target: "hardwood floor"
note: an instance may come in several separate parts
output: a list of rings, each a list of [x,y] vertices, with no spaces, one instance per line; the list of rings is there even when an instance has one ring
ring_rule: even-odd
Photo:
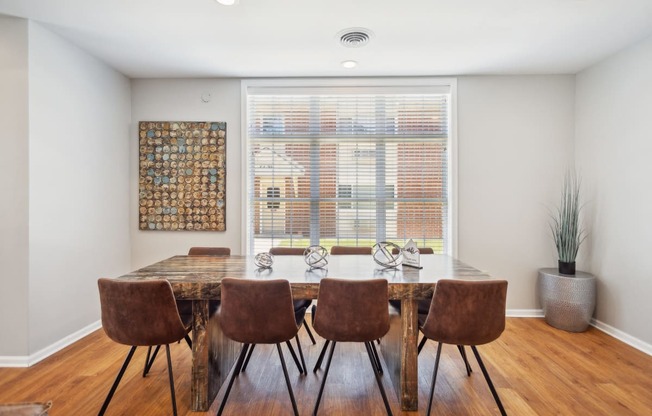
[[[478,348],[509,415],[652,415],[652,357],[624,344],[593,328],[583,334],[573,334],[551,328],[540,319],[508,318],[506,331],[497,342]],[[0,403],[24,401],[54,401],[51,415],[96,415],[129,349],[111,342],[100,330],[30,368],[24,369],[0,368]],[[384,408],[363,345],[338,344],[320,408],[321,415],[384,415]],[[235,381],[224,415],[289,415],[292,411],[275,347],[258,345],[255,350],[247,371]],[[454,346],[445,346],[435,393],[433,415],[495,415],[499,413],[475,359],[469,358],[474,373],[468,378],[457,350]],[[164,354],[158,357],[148,376],[143,380],[141,371],[147,349],[139,347],[106,415],[172,415]],[[315,346],[311,345],[305,331],[300,330],[310,374],[301,377],[284,347],[289,370],[300,414],[311,414],[323,371],[315,374],[311,371],[321,348],[322,340]],[[171,346],[175,376],[179,415],[214,415],[218,409],[224,389],[220,393],[208,413],[190,412],[190,352],[185,342]],[[394,392],[386,375],[384,383],[394,414],[412,415],[425,414],[437,345],[430,340],[419,357],[419,412],[401,412]]]

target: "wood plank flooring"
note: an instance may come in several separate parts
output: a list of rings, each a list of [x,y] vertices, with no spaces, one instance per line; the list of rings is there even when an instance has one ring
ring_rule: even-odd
[[[652,357],[624,344],[593,328],[583,334],[571,334],[550,327],[540,319],[508,318],[506,331],[498,341],[479,348],[509,415],[652,415]],[[51,415],[96,415],[128,351],[128,347],[115,344],[99,330],[38,364],[26,369],[0,368],[0,403],[24,401],[54,401]],[[384,415],[384,409],[363,345],[338,344],[320,408],[320,415]],[[237,379],[226,407],[225,415],[290,415],[292,411],[275,346],[257,346],[246,372]],[[469,358],[474,372],[467,378],[458,350],[453,346],[445,346],[436,388],[433,415],[495,415],[499,413],[475,359]],[[164,353],[158,357],[148,376],[142,379],[142,369],[147,349],[139,347],[106,415],[172,415]],[[309,374],[301,378],[289,354],[284,350],[300,414],[311,414],[323,372],[311,372],[323,341],[313,346],[302,328],[301,333]],[[191,353],[186,343],[171,346],[179,415],[215,415],[225,389],[220,392],[208,413],[189,411]],[[435,343],[429,341],[419,358],[419,412],[402,412],[388,378],[384,375],[384,383],[394,414],[412,415],[425,414],[436,349]]]

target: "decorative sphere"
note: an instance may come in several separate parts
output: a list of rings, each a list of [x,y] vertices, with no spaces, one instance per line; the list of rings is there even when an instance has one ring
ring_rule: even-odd
[[[323,268],[327,266],[328,262],[328,251],[323,247],[318,245],[314,245],[307,248],[304,252],[304,259],[306,263],[312,268]]]
[[[375,262],[380,265],[386,268],[395,268],[402,264],[402,253],[401,248],[397,245],[393,243],[389,242],[379,242],[372,247],[372,255]],[[393,249],[398,249],[398,254],[395,255],[391,253]]]
[[[273,263],[273,257],[270,253],[264,252],[256,254],[256,255],[254,259],[254,264],[260,268],[271,268],[271,267]]]

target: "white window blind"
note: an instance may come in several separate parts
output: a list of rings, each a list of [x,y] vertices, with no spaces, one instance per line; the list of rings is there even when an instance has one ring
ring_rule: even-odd
[[[248,88],[246,97],[248,146],[247,233],[249,254],[266,251],[273,246],[305,247],[317,243],[328,248],[335,245],[370,246],[379,241],[391,241],[401,245],[411,238],[420,246],[432,247],[437,252],[444,252],[448,246],[448,157],[450,93],[448,89],[408,87],[402,88],[260,88]]]

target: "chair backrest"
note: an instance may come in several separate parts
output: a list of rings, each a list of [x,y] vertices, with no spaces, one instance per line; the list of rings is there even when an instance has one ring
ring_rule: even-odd
[[[162,345],[172,343],[184,338],[187,332],[180,318],[171,286],[167,280],[144,280],[140,281],[99,278],[98,283],[100,298],[102,326],[107,335],[114,341],[122,344],[134,346]]]
[[[188,253],[189,256],[230,256],[231,252],[230,248],[226,247],[191,247]]]
[[[291,247],[273,247],[269,249],[269,253],[276,256],[291,255],[303,255],[305,251],[305,248]]]
[[[298,330],[295,318],[290,285],[287,280],[271,280],[263,281],[244,279],[224,278],[221,282],[221,306],[219,312],[219,321],[225,335],[229,338],[238,342],[256,344],[273,344],[288,341],[297,334]]]
[[[342,246],[333,246],[330,251],[330,255],[371,255],[372,251],[372,247],[364,247]]]
[[[434,250],[432,248],[428,247],[418,247],[420,254],[434,254]],[[397,248],[393,248],[391,253],[395,255],[399,253],[399,251]]]
[[[388,281],[383,279],[351,280],[324,278],[320,283],[316,312],[314,318],[314,327],[317,333],[329,340],[345,342],[364,342],[378,339],[385,335],[389,329],[388,294]]]
[[[467,281],[461,280],[439,280],[436,285],[428,316],[422,328],[425,335],[431,339],[449,344],[460,345],[479,345],[488,343],[498,338],[505,328],[505,318],[507,281],[501,280]]]

